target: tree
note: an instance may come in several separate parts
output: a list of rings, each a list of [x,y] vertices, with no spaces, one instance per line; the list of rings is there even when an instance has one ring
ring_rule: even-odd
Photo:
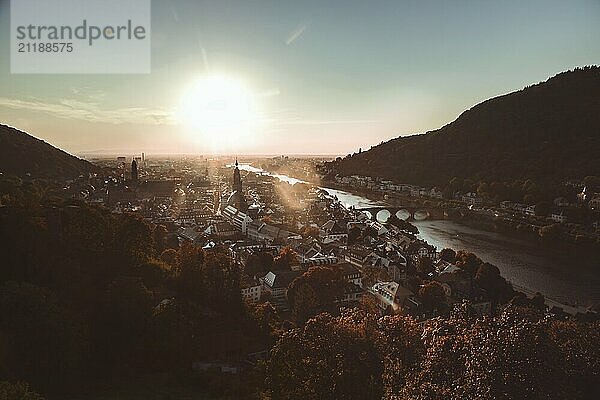
[[[298,322],[303,323],[309,318],[323,311],[327,311],[332,307],[334,303],[342,297],[344,292],[344,283],[340,270],[327,267],[312,267],[306,272],[297,278],[290,284],[287,295],[293,314]]]
[[[485,182],[481,182],[478,187],[477,191],[477,195],[480,197],[484,198],[488,198],[490,197],[489,192],[490,192],[490,188],[488,184]]]
[[[563,371],[558,350],[549,338],[544,323],[521,319],[512,309],[508,309],[496,319],[474,319],[461,314],[456,314],[446,319],[435,318],[424,323],[422,337],[426,351],[421,363],[399,393],[401,398],[443,398],[468,399],[477,398],[482,399],[569,398],[564,390],[565,384]]]
[[[386,269],[382,267],[378,266],[364,266],[362,272],[362,282],[364,287],[372,287],[375,283],[385,281],[389,281],[389,275]]]
[[[144,335],[143,347],[144,351],[140,356],[140,361],[147,363],[151,370],[166,371],[176,370],[182,368],[189,368],[194,356],[191,350],[198,346],[194,340],[196,328],[197,311],[189,303],[185,304],[175,299],[170,299],[163,301],[154,308],[147,330]]]
[[[167,282],[171,275],[171,266],[165,262],[152,260],[148,262],[143,264],[142,264],[137,267],[136,275],[140,276],[144,285],[147,287],[153,288],[163,286]]]
[[[171,248],[170,248],[163,251],[160,256],[161,261],[167,264],[172,267],[176,266],[178,263],[178,254],[176,250]]]
[[[537,398],[562,397],[566,394],[559,389],[564,385],[561,361],[556,348],[547,335],[544,323],[519,320],[509,311],[493,321],[478,321],[469,329],[464,341],[468,356],[468,360],[463,391],[467,394],[475,395],[481,393],[488,398]]]
[[[198,247],[190,245],[184,245],[179,252],[179,264],[177,269],[178,273],[176,280],[177,293],[180,299],[210,307],[217,311],[226,313],[230,315],[239,315],[242,309],[240,286],[240,270],[227,253],[225,249],[217,247],[209,251],[205,251]]]
[[[504,303],[509,300],[513,291],[509,283],[501,276],[498,268],[488,263],[483,263],[478,267],[475,277],[475,282],[479,288],[485,290],[487,297],[495,303]]]
[[[523,201],[524,203],[529,205],[535,202],[536,201],[536,197],[533,195],[529,193],[528,193],[523,196]]]
[[[377,300],[372,296],[362,296],[359,301],[358,308],[361,311],[368,315],[378,315],[379,312],[379,308]]]
[[[298,256],[296,252],[290,247],[286,246],[281,250],[279,255],[275,258],[274,263],[274,268],[277,270],[289,270],[293,264],[297,262]]]
[[[456,258],[456,253],[453,249],[449,248],[445,248],[441,250],[439,259],[450,263],[454,263]]]
[[[538,310],[543,311],[546,309],[545,300],[544,296],[541,293],[537,292],[535,294],[530,301],[531,305]]]
[[[80,327],[69,318],[67,310],[59,304],[55,294],[51,291],[28,283],[6,282],[0,288],[0,324],[2,335],[0,335],[0,346],[3,350],[0,354],[0,377],[11,380],[23,379],[44,390],[64,390],[74,383],[79,373],[81,358],[84,354],[84,342]]]
[[[423,308],[429,312],[431,312],[436,309],[439,309],[445,305],[445,295],[443,287],[439,283],[435,281],[431,281],[422,286],[419,291],[419,296],[423,304]]]
[[[153,240],[155,249],[157,254],[160,254],[166,249],[168,232],[164,225],[158,225],[154,227],[153,234]]]
[[[117,236],[119,238],[118,243],[129,264],[134,266],[147,261],[154,255],[154,243],[152,235],[152,231],[148,223],[139,216],[132,214],[126,214],[123,219],[119,220]]]
[[[386,397],[392,398],[394,394],[399,392],[406,382],[410,377],[414,370],[418,369],[425,351],[421,337],[422,332],[420,327],[411,317],[400,315],[382,317],[378,322],[378,332],[376,341],[381,355],[384,362],[384,369],[382,376]]]
[[[416,268],[419,274],[424,277],[431,273],[435,271],[433,261],[428,257],[424,256],[420,256],[417,261],[417,263]]]
[[[119,277],[110,284],[106,291],[104,313],[100,326],[96,332],[98,336],[98,343],[97,347],[105,361],[111,365],[115,362],[121,364],[130,359],[134,349],[139,343],[141,337],[146,330],[151,317],[154,303],[153,295],[146,287],[140,277]]]
[[[478,268],[482,263],[482,262],[475,254],[461,250],[456,254],[456,266],[468,274],[469,277],[474,277],[475,274]]]
[[[266,251],[258,251],[258,252],[251,254],[248,258],[244,267],[244,272],[249,276],[256,276],[258,275],[263,276],[268,272],[273,269],[274,264],[274,260],[272,254]]]
[[[363,399],[382,398],[383,390],[381,375],[383,368],[382,361],[373,342],[365,334],[366,330],[362,321],[358,321],[351,315],[335,318],[327,314],[321,314],[307,322],[303,329],[295,329],[285,334],[272,349],[267,371],[268,385],[272,399],[306,400]]]
[[[323,308],[318,299],[315,289],[305,282],[292,282],[292,283],[288,291],[288,301],[291,305],[292,315],[295,321],[301,324],[305,323],[309,318],[319,313]]]
[[[216,310],[238,316],[242,308],[240,285],[240,272],[238,267],[228,255],[223,251],[211,251],[205,253],[204,262],[202,267],[202,271],[204,291],[203,304],[212,306]]]
[[[570,393],[572,398],[592,399],[597,396],[595,383],[598,379],[598,371],[600,371],[600,325],[598,321],[590,323],[583,323],[572,320],[549,321],[547,328],[549,339],[552,343],[554,348],[558,349],[560,360],[564,360],[564,368],[566,388],[565,392]]]
[[[257,303],[249,302],[245,304],[246,310],[246,315],[248,319],[251,330],[252,329],[261,337],[266,338],[270,338],[281,334],[280,330],[281,328],[281,321],[276,310],[271,303],[267,301],[268,302]]]

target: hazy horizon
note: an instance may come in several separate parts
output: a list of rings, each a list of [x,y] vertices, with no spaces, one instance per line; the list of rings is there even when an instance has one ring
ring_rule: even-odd
[[[139,75],[11,75],[8,57],[0,63],[0,123],[13,126],[73,154],[123,154],[144,152],[148,154],[345,155],[397,137],[434,130],[456,119],[464,111],[486,99],[518,90],[575,67],[600,64],[600,3],[596,1],[528,1],[519,3],[415,2],[409,1],[365,3],[356,1],[332,2],[212,2],[181,0],[152,3],[152,73]],[[0,51],[8,52],[10,17],[8,0],[0,0],[0,25],[3,32]]]

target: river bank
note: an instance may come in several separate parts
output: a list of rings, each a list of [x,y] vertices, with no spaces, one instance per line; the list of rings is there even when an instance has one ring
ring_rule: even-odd
[[[413,222],[420,230],[419,236],[440,250],[446,247],[473,252],[484,261],[496,265],[503,276],[513,284],[516,289],[529,294],[540,292],[548,299],[548,304],[565,305],[584,313],[586,307],[598,307],[600,303],[600,261],[596,252],[589,252],[578,245],[566,244],[549,246],[545,243],[528,235],[519,234],[515,232],[489,231],[480,226],[467,225],[467,220],[459,221],[441,219]],[[372,198],[348,192],[339,188],[319,187],[338,199],[345,206],[358,208],[385,204],[383,196]],[[283,175],[269,173],[263,170],[249,166],[239,166],[250,172],[267,174],[290,183],[307,183],[300,180]]]
[[[489,232],[448,220],[429,220],[413,222],[419,230],[419,237],[440,249],[448,247],[457,250],[466,250],[479,256],[482,260],[498,267],[502,275],[511,282],[516,289],[529,294],[540,292],[548,299],[563,305],[583,307],[598,306],[600,302],[600,280],[597,259],[594,253],[584,253],[575,246],[568,244],[557,246],[548,246],[538,241],[509,235],[499,232]]]

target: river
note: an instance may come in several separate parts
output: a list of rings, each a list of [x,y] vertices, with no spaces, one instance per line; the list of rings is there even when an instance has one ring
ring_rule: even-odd
[[[476,253],[482,260],[497,266],[503,276],[511,282],[516,289],[531,293],[539,292],[558,303],[588,306],[594,304],[600,304],[600,258],[591,254],[582,255],[581,251],[576,245],[550,246],[533,239],[513,237],[509,234],[485,231],[448,220],[429,220],[413,222],[419,229],[419,237],[440,249],[447,247],[457,250],[461,249]]]
[[[583,254],[577,246],[567,245],[561,247],[544,245],[533,239],[518,238],[504,233],[490,232],[468,226],[449,220],[414,221],[419,230],[419,236],[440,250],[446,247],[473,252],[484,261],[497,266],[503,276],[511,282],[515,288],[529,293],[540,292],[554,303],[585,306],[600,304],[600,255]],[[322,187],[329,195],[334,196],[347,208],[351,206],[360,208],[381,203],[340,190]],[[303,181],[283,175],[268,173],[261,169],[243,164],[238,168],[251,172],[273,176],[292,184]]]

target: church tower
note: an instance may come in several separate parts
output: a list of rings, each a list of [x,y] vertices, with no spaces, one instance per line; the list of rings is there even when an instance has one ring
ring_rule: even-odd
[[[138,174],[138,169],[136,159],[135,161],[135,157],[132,161],[131,166],[131,179],[135,182],[137,182],[139,177]]]
[[[240,211],[246,212],[248,207],[246,201],[245,197],[243,193],[242,184],[238,161],[236,160],[233,178],[233,189],[231,194],[227,202],[227,205],[231,205]]]
[[[241,193],[242,193],[242,183],[241,178],[238,161],[236,157],[236,159],[233,181],[233,191],[237,191]]]

